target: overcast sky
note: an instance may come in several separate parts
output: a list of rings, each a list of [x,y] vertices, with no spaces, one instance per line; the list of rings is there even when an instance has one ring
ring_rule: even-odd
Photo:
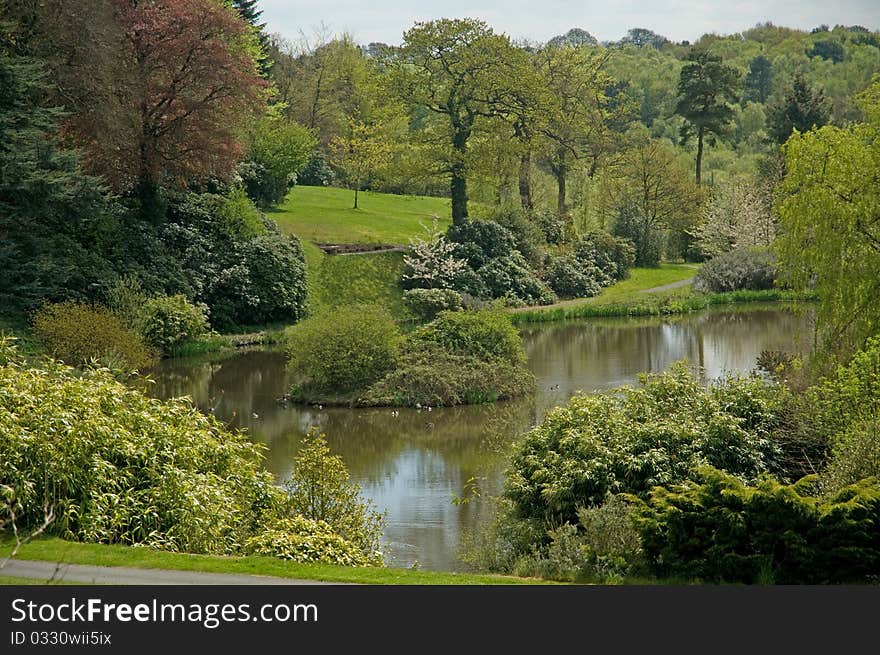
[[[402,33],[417,21],[441,18],[473,17],[483,19],[498,32],[503,32],[516,39],[524,38],[542,42],[573,27],[585,29],[601,41],[620,39],[631,27],[645,27],[676,41],[697,39],[704,33],[730,34],[750,28],[757,23],[769,21],[777,25],[808,30],[822,24],[861,25],[873,30],[880,29],[880,0],[622,0],[448,0],[444,2],[389,0],[260,0],[267,31],[295,39],[301,32],[312,33],[323,24],[333,33],[350,32],[358,43],[381,42],[399,45]]]

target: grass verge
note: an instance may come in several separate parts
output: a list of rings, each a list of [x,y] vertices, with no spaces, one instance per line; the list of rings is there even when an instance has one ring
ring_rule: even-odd
[[[17,555],[18,559],[25,559],[102,566],[120,566],[140,568],[270,576],[309,580],[368,584],[466,585],[553,584],[542,580],[509,576],[436,572],[389,568],[359,568],[320,564],[302,564],[269,557],[231,557],[174,553],[129,546],[88,544],[65,541],[59,538],[50,537],[34,540],[23,546]],[[13,545],[7,540],[0,544],[0,558],[8,556]]]
[[[815,300],[815,295],[781,290],[745,291],[701,295],[693,294],[688,287],[661,294],[643,294],[642,298],[634,299],[628,302],[620,300],[604,303],[583,303],[543,308],[532,308],[512,313],[511,318],[514,324],[537,323],[569,319],[603,317],[650,316],[681,314],[702,310],[712,306],[750,302],[794,302]]]
[[[411,237],[425,237],[423,226],[431,227],[432,217],[437,215],[439,228],[445,229],[450,222],[450,200],[443,198],[387,194],[365,191],[358,194],[359,209],[353,209],[353,191],[326,187],[296,186],[279,207],[268,212],[284,231],[295,234],[302,239],[318,243],[376,243],[408,245]]]

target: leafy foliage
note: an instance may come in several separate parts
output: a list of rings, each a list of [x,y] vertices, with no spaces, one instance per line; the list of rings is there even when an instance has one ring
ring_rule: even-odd
[[[441,313],[429,324],[413,332],[410,338],[413,343],[434,344],[454,355],[469,356],[484,361],[502,360],[514,365],[524,364],[525,356],[520,335],[505,313],[494,311],[475,311],[453,312],[446,311]]]
[[[297,176],[309,163],[316,141],[313,131],[295,123],[289,123],[279,116],[269,115],[259,120],[251,131],[248,139],[247,158],[239,167],[239,173],[249,196],[258,206],[265,208],[278,204],[297,180]]]
[[[347,393],[366,388],[394,367],[400,346],[400,335],[396,325],[389,316],[377,308],[363,307],[347,307],[323,312],[311,317],[288,329],[286,333],[288,366],[295,379],[296,395]]]
[[[767,112],[767,127],[769,136],[778,144],[784,144],[794,130],[803,133],[815,128],[821,127],[829,122],[830,116],[830,109],[827,99],[821,90],[814,90],[804,76],[799,73],[794,76],[791,86],[781,100],[769,106]]]
[[[352,542],[339,535],[325,521],[316,521],[300,516],[279,519],[257,534],[247,539],[243,545],[243,553],[250,555],[270,556],[300,562],[313,562],[349,566],[367,566],[381,564],[381,559],[371,560]]]
[[[446,237],[454,244],[453,256],[467,263],[467,268],[461,267],[452,285],[455,290],[485,299],[505,298],[513,304],[547,304],[553,302],[554,296],[549,287],[538,279],[521,253],[516,247],[516,239],[510,231],[495,221],[483,219],[467,219],[451,226],[447,231]]]
[[[362,405],[418,406],[425,407],[488,403],[520,396],[534,390],[534,377],[523,365],[516,365],[504,360],[484,360],[472,355],[457,354],[431,343],[412,343],[405,346],[396,367],[368,389],[357,402]]]
[[[597,295],[609,280],[593,263],[585,265],[577,257],[570,255],[562,255],[552,259],[547,275],[548,283],[555,293],[562,297],[588,297]]]
[[[863,581],[876,574],[880,565],[880,533],[875,529],[880,516],[880,488],[870,479],[844,489],[824,502],[808,494],[811,479],[807,478],[795,485],[784,485],[767,478],[753,487],[744,485],[740,479],[707,467],[700,470],[699,480],[654,489],[648,501],[642,503],[641,533],[648,566],[654,575],[714,582],[730,582],[792,584],[834,583]]]
[[[0,451],[0,478],[5,499],[15,507],[19,530],[42,522],[44,506],[53,507],[57,518],[49,530],[61,536],[86,542],[140,544],[168,550],[202,553],[234,553],[281,497],[269,473],[262,471],[259,446],[252,444],[243,434],[226,430],[216,418],[199,413],[187,400],[158,401],[120,383],[106,370],[77,371],[49,360],[28,366],[7,343],[0,346]]]
[[[777,246],[783,282],[799,290],[814,290],[819,296],[818,314],[819,326],[828,346],[835,351],[852,351],[877,330],[880,320],[880,297],[876,283],[880,275],[880,235],[876,218],[880,213],[880,194],[874,182],[880,172],[880,81],[876,80],[859,98],[867,121],[844,128],[825,126],[816,131],[792,136],[784,147],[787,174],[781,186],[777,204],[782,230]]]
[[[137,328],[147,344],[164,352],[168,353],[186,342],[197,339],[205,334],[208,329],[207,306],[191,304],[184,295],[179,294],[172,296],[158,296],[146,300],[137,315]]]
[[[740,248],[718,255],[702,265],[694,280],[694,288],[699,291],[718,293],[742,290],[753,290],[772,289],[777,275],[775,255],[766,249],[752,249]]]
[[[566,406],[553,409],[539,426],[526,434],[513,456],[505,484],[505,496],[514,502],[519,518],[558,524],[577,521],[577,507],[601,504],[608,493],[646,494],[653,486],[685,480],[693,467],[706,462],[747,480],[776,469],[777,449],[770,436],[781,419],[773,388],[754,378],[729,378],[704,389],[688,370],[680,365],[667,374],[641,375],[638,389],[622,388],[611,394],[574,396]]]
[[[431,323],[410,333],[403,345],[397,366],[369,388],[359,400],[359,404],[376,405],[443,406],[492,402],[521,395],[534,387],[534,376],[525,368],[525,357],[520,336],[507,315],[496,311],[442,311]]]
[[[607,278],[608,282],[623,280],[628,276],[628,272],[635,262],[636,253],[634,245],[630,240],[613,236],[603,231],[591,231],[579,237],[574,246],[574,256],[584,264],[592,264]]]
[[[326,527],[354,547],[355,555],[345,551],[346,544],[341,544],[344,552],[334,557],[351,557],[357,565],[382,565],[382,555],[379,542],[385,521],[384,516],[376,511],[371,502],[361,497],[359,485],[350,481],[348,470],[340,456],[332,454],[324,437],[314,429],[303,438],[290,478],[285,483],[287,509],[297,521],[299,517],[318,523],[323,530],[317,534],[327,539]],[[331,534],[328,544],[322,544],[319,548],[329,548],[333,542]]]
[[[450,289],[417,289],[405,290],[403,297],[405,305],[420,321],[430,321],[441,311],[456,311],[462,308],[462,296],[457,292]]]
[[[46,305],[35,313],[33,319],[33,330],[35,336],[53,356],[73,366],[84,366],[90,364],[93,360],[104,366],[128,371],[151,366],[155,360],[155,355],[147,346],[137,332],[127,326],[107,308],[82,304],[71,301]]]
[[[403,285],[407,288],[424,288],[428,289],[443,288],[450,288],[454,284],[456,276],[466,268],[466,261],[456,256],[456,246],[437,230],[436,221],[428,239],[411,239],[411,252],[403,257],[406,267],[402,279]]]
[[[291,321],[303,316],[306,297],[305,262],[301,246],[297,238],[284,235],[273,221],[259,215],[258,234],[241,234],[240,226],[249,225],[249,218],[235,218],[228,213],[231,206],[224,197],[211,194],[188,194],[169,204],[169,221],[162,229],[160,245],[151,240],[153,249],[165,245],[164,256],[170,259],[166,268],[155,273],[166,278],[155,281],[154,286],[166,291],[184,292],[188,297],[208,305],[213,326],[219,329],[277,321]],[[242,209],[248,213],[254,207],[249,203]],[[219,212],[225,217],[222,221],[215,220]]]
[[[578,509],[579,525],[567,523],[546,532],[550,540],[546,547],[520,557],[513,568],[519,575],[535,575],[545,578],[569,581],[598,581],[606,584],[621,581],[627,574],[640,571],[642,560],[641,540],[636,521],[636,511],[620,496],[610,496],[602,506]]]

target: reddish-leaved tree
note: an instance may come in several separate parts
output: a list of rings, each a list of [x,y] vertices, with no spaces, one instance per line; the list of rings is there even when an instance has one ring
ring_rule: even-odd
[[[257,37],[251,26],[221,0],[113,0],[116,9],[115,20],[124,34],[129,51],[129,96],[135,127],[129,143],[118,149],[120,155],[128,158],[128,165],[118,167],[126,174],[121,186],[137,189],[148,196],[154,195],[160,185],[186,186],[193,182],[213,177],[226,178],[242,155],[241,128],[264,109],[268,85],[259,75],[255,56],[260,52]]]

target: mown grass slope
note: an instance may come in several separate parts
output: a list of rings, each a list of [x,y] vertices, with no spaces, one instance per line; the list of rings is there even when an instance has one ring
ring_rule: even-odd
[[[377,243],[409,245],[410,238],[426,236],[425,227],[431,229],[434,215],[438,220],[438,227],[444,230],[450,224],[450,199],[441,198],[387,194],[365,191],[359,193],[359,209],[353,209],[353,191],[327,187],[296,186],[279,207],[268,212],[284,231],[295,234],[304,240],[320,243]]]
[[[327,255],[316,246],[306,241],[303,245],[307,264],[308,307],[311,314],[324,310],[342,306],[369,305],[383,307],[395,318],[404,318],[406,313],[399,284],[404,265],[402,252],[372,253],[352,255]]]

